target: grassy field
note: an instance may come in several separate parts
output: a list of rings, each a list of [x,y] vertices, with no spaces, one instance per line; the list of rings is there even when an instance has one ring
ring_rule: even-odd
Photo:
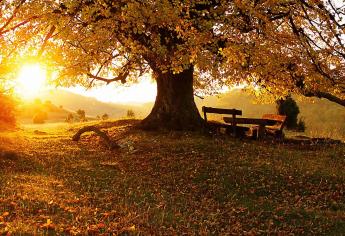
[[[122,148],[114,150],[108,150],[97,136],[86,133],[79,142],[71,142],[71,136],[78,130],[78,125],[56,124],[27,126],[16,132],[0,133],[0,235],[10,233],[14,234],[81,235],[117,234],[122,235],[196,235],[225,235],[232,234],[261,235],[274,234],[287,235],[291,233],[298,235],[345,235],[345,144],[305,144],[273,143],[269,140],[265,141],[242,140],[223,136],[212,137],[196,133],[172,132],[162,133],[148,132],[132,129],[124,133],[132,122],[120,121],[106,131],[114,138],[122,136],[118,142]]]

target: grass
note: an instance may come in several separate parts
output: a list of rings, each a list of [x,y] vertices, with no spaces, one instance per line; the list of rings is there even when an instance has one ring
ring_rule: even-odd
[[[224,136],[210,137],[195,133],[173,132],[158,133],[133,130],[118,141],[123,148],[111,151],[107,149],[97,137],[91,134],[84,135],[80,142],[72,142],[71,137],[80,125],[51,124],[39,126],[28,126],[19,131],[8,133],[1,133],[0,140],[0,233],[61,235],[108,234],[132,235],[201,234],[250,234],[345,235],[345,173],[343,169],[345,165],[345,146],[341,144],[322,144],[316,145],[280,144],[269,141],[258,141],[240,140]],[[116,126],[107,129],[108,133],[115,137],[126,128],[127,122],[115,122]],[[36,129],[45,132],[37,135]]]

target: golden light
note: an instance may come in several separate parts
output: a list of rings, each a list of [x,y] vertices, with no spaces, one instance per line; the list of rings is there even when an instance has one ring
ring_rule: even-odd
[[[24,98],[33,98],[40,94],[39,93],[44,87],[46,83],[46,73],[45,71],[40,64],[36,63],[34,64],[24,64],[21,68],[18,75],[17,80],[17,84],[16,88],[18,95]]]

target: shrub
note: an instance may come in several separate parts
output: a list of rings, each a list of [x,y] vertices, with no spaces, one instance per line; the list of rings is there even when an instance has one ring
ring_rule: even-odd
[[[102,120],[106,120],[109,119],[109,115],[106,113],[102,115]]]
[[[82,121],[86,121],[86,117],[85,110],[80,109],[79,108],[76,112],[79,117],[79,120]]]
[[[42,111],[40,111],[36,113],[33,118],[33,123],[36,124],[41,124],[45,123],[45,121],[47,118],[47,113]]]
[[[296,128],[296,131],[300,132],[304,132],[306,128],[304,118],[300,118],[298,121]]]
[[[135,114],[133,110],[132,109],[128,109],[130,110],[127,110],[127,117],[130,118],[135,118]]]
[[[65,122],[72,123],[74,121],[74,117],[73,114],[69,113],[66,118],[65,121]]]
[[[287,117],[286,121],[286,125],[288,129],[296,129],[297,125],[297,118],[300,111],[298,106],[294,99],[290,96],[289,96],[285,99],[281,99],[277,101],[277,106],[278,114],[282,115],[286,115]]]

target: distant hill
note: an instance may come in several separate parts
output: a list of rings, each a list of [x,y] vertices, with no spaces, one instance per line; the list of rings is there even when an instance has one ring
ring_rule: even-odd
[[[46,100],[50,100],[54,104],[59,106],[63,106],[66,110],[73,111],[80,109],[85,110],[86,115],[95,117],[102,114],[107,113],[110,117],[114,118],[118,118],[124,116],[129,108],[126,106],[115,104],[101,102],[92,97],[88,97],[62,90],[58,90],[50,92],[43,94],[42,99]]]
[[[66,118],[71,112],[67,110],[60,106],[57,106],[54,104],[49,100],[43,101],[40,99],[35,99],[34,101],[30,101],[24,102],[19,105],[17,109],[17,116],[19,121],[23,123],[33,123],[33,118],[39,114],[43,117],[45,118],[42,119],[46,122],[60,122],[65,121]]]

